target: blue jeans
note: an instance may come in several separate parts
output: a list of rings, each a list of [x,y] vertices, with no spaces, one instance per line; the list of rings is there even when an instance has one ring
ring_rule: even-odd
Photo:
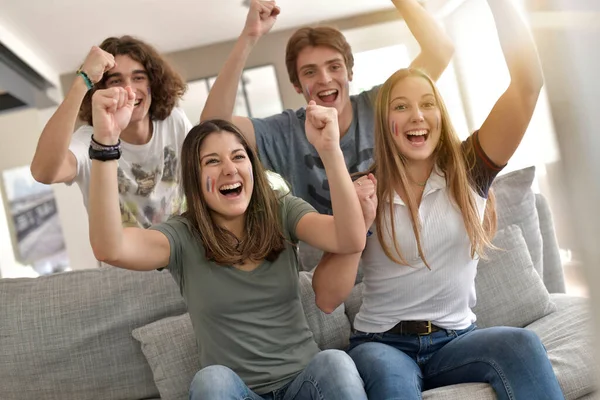
[[[270,393],[259,395],[250,390],[236,373],[224,366],[216,365],[203,368],[195,375],[190,388],[189,400],[325,400],[352,400],[356,399],[367,400],[367,398],[362,381],[352,360],[345,352],[338,350],[324,350],[317,354],[300,374],[293,380],[285,386]]]
[[[565,399],[547,356],[546,351],[539,338],[534,332],[521,328],[497,327],[478,329],[473,325],[463,330],[441,330],[428,335],[402,335],[386,333],[366,333],[357,331],[352,335],[348,351],[355,363],[364,381],[369,400],[422,399],[422,391],[449,385],[474,382],[491,384],[499,400],[530,400],[541,399],[546,400]]]

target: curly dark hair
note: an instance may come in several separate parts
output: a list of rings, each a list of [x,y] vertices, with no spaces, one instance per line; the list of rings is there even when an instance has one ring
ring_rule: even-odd
[[[126,55],[143,65],[149,77],[152,100],[149,111],[150,117],[156,120],[163,120],[170,115],[177,102],[185,93],[187,86],[183,79],[158,52],[154,47],[134,37],[126,35],[121,37],[111,37],[104,40],[99,47],[103,50],[115,56],[120,55]],[[106,88],[106,73],[101,80],[84,97],[79,114],[79,118],[88,124],[93,125],[92,120],[91,97],[96,90]]]

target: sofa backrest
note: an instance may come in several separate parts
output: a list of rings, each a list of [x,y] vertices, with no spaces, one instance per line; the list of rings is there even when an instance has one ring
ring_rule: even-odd
[[[68,398],[114,400],[153,398],[159,397],[152,374],[138,343],[131,335],[133,329],[166,317],[186,313],[186,308],[178,289],[169,272],[134,272],[111,267],[74,271],[36,278],[0,279],[0,400],[64,399]]]

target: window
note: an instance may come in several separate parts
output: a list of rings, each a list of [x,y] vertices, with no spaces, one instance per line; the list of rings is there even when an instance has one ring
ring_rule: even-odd
[[[259,67],[244,70],[238,89],[234,111],[234,115],[250,117],[266,117],[281,112],[283,109],[278,83],[274,67],[270,65]],[[216,75],[209,78],[188,82],[188,89],[181,101],[180,105],[192,123],[198,123],[202,111],[207,100],[210,89],[216,80]]]

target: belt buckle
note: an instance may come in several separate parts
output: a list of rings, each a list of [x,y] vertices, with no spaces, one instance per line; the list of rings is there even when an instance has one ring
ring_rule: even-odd
[[[432,333],[432,326],[431,321],[427,321],[426,328],[427,326],[427,331],[424,333],[419,333],[419,335],[428,335]]]

